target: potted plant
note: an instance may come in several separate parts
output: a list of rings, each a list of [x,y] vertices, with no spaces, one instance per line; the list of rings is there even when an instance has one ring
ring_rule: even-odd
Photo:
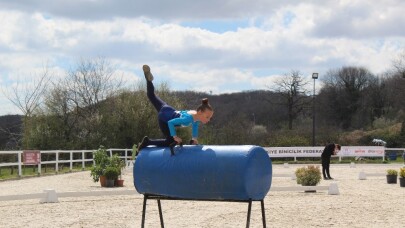
[[[118,170],[118,175],[116,179],[115,180],[115,186],[122,187],[123,187],[124,180],[122,178],[122,171],[125,167],[125,163],[118,155],[114,154],[110,159],[110,165]]]
[[[106,168],[110,162],[107,153],[106,149],[102,146],[99,146],[101,147],[97,150],[93,152],[94,165],[91,169],[90,175],[93,177],[93,181],[96,182],[100,181],[101,186],[105,188],[106,183],[106,179],[104,175],[106,175],[104,173]]]
[[[397,177],[398,173],[397,170],[392,169],[388,169],[387,172],[387,176],[386,174],[387,179],[387,183],[390,184],[396,184],[397,182]]]
[[[108,166],[105,170],[105,175],[107,180],[106,181],[106,187],[114,187],[114,183],[117,178],[118,178],[119,172],[117,168],[112,166]]]
[[[299,168],[297,169],[295,173],[296,175],[297,184],[301,184],[303,186],[316,186],[321,180],[321,172],[319,167],[314,165],[308,165],[310,166]],[[308,192],[317,192],[315,191],[305,191]]]
[[[400,168],[399,174],[400,178],[399,177],[400,187],[405,187],[405,168]]]

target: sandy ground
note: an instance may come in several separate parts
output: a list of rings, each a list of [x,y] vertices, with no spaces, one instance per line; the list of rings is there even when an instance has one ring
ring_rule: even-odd
[[[314,193],[275,191],[270,191],[265,199],[265,207],[267,227],[405,227],[405,188],[401,188],[399,184],[387,184],[384,176],[367,177],[367,180],[358,180],[359,172],[363,170],[367,173],[378,173],[385,174],[387,168],[399,169],[403,165],[357,165],[354,169],[347,165],[331,165],[331,173],[339,187],[340,195],[328,195],[326,190]],[[141,221],[143,196],[138,194],[133,195],[63,198],[59,198],[60,203],[50,203],[40,204],[39,199],[7,201],[0,201],[0,228],[21,227],[141,227]],[[181,201],[169,201],[163,200],[162,205],[165,227],[227,227],[231,228],[242,227],[246,226],[247,203],[227,202]],[[54,189],[58,192],[75,191],[88,191],[107,190],[91,180],[89,172],[73,173],[0,182],[0,195],[9,195],[35,193],[39,193],[46,189]],[[155,200],[149,200],[147,206],[146,227],[160,227],[158,208]],[[260,203],[253,202],[250,227],[262,227]],[[272,186],[297,186],[296,182],[287,177],[273,177]],[[119,191],[125,189],[134,189],[131,169],[124,173],[125,187],[107,189],[113,191]],[[273,173],[292,174],[296,168],[304,165],[291,165],[287,168],[282,165],[273,165]],[[322,180],[320,185],[325,186],[333,182]]]

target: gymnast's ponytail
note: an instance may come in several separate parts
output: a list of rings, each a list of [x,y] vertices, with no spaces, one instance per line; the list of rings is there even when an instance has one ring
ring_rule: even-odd
[[[197,109],[197,111],[201,111],[203,112],[207,110],[213,111],[213,109],[209,103],[208,98],[204,98],[203,100],[202,98],[202,102],[201,104]]]

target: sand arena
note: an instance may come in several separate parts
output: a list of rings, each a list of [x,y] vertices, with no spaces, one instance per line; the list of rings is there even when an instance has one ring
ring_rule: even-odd
[[[390,168],[399,170],[402,164],[390,165],[358,164],[352,169],[349,164],[336,165],[331,164],[331,175],[337,180],[333,181],[338,184],[340,195],[328,195],[326,190],[314,193],[275,191],[270,191],[265,199],[266,219],[267,227],[404,227],[405,221],[405,188],[400,188],[398,184],[387,184],[384,176],[367,177],[367,181],[358,179],[359,172],[363,170],[367,173],[378,173],[385,174],[386,170]],[[50,203],[40,204],[39,199],[7,201],[0,201],[0,227],[111,227],[140,227],[142,210],[143,196],[138,194],[132,195],[112,196],[76,197],[59,198],[59,203]],[[223,202],[181,201],[170,201],[162,200],[162,207],[165,227],[245,227],[246,223],[247,203]],[[53,188],[56,192],[109,190],[114,191],[134,189],[133,183],[132,170],[126,170],[123,176],[125,183],[123,188],[101,188],[99,184],[93,182],[88,171],[0,182],[0,196],[9,195],[35,193],[39,193],[46,189]],[[157,204],[155,200],[148,200],[146,219],[146,227],[160,227]],[[250,227],[262,227],[260,202],[253,202]],[[296,182],[287,177],[273,177],[272,186],[297,186]],[[282,165],[273,165],[273,173],[286,174],[292,174],[296,168],[304,165],[290,165],[286,168]],[[322,180],[320,185],[329,185],[331,181]]]

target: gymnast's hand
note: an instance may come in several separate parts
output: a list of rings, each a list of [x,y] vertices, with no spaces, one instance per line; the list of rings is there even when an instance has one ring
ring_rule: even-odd
[[[173,138],[177,143],[178,144],[182,143],[182,139],[181,138],[177,136],[173,136]]]

